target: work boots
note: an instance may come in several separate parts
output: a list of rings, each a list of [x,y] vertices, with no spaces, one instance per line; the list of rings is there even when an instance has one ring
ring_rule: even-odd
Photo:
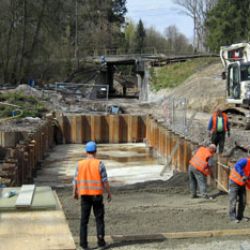
[[[98,236],[98,242],[97,242],[99,249],[106,249],[107,245],[104,239],[105,238],[99,238]]]

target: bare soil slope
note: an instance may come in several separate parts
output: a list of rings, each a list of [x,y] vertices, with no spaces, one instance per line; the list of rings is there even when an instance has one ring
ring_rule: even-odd
[[[184,97],[188,98],[189,102],[189,108],[197,110],[203,112],[211,112],[219,104],[224,104],[226,95],[225,81],[221,79],[221,73],[223,70],[221,63],[217,63],[211,65],[196,72],[191,76],[181,85],[173,89],[167,89],[159,91],[156,95],[160,95],[180,97]]]

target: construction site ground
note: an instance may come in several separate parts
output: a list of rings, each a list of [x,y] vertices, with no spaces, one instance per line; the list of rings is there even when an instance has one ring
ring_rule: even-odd
[[[111,144],[106,153],[100,155],[106,164],[112,187],[113,199],[111,203],[105,202],[106,212],[105,216],[106,224],[106,235],[150,235],[162,233],[187,232],[219,230],[228,230],[245,229],[250,227],[250,222],[242,222],[238,224],[229,221],[227,216],[228,204],[228,194],[219,194],[217,188],[210,188],[209,192],[215,196],[215,200],[191,199],[188,189],[188,179],[186,173],[178,173],[171,178],[172,171],[168,171],[163,179],[159,174],[163,166],[156,160],[147,155],[147,150],[134,145],[129,150],[122,144],[122,149]],[[220,63],[198,72],[188,79],[184,84],[173,90],[166,90],[156,93],[150,93],[150,102],[141,103],[137,100],[130,101],[110,100],[108,104],[119,104],[128,113],[137,113],[143,114],[152,113],[157,117],[161,118],[163,114],[160,107],[163,96],[172,95],[189,98],[189,109],[199,111],[187,137],[199,143],[209,142],[207,123],[212,112],[217,105],[222,103],[225,98],[224,83],[219,78],[221,71]],[[72,198],[72,178],[74,174],[77,160],[81,159],[84,145],[61,145],[55,147],[49,154],[36,174],[35,184],[40,185],[48,185],[53,187],[57,192],[77,246],[79,245],[80,203]],[[217,238],[211,237],[141,241],[135,240],[129,243],[125,242],[113,242],[107,236],[107,241],[111,243],[110,249],[132,250],[139,249],[242,249],[250,249],[250,243],[249,236],[226,236]],[[64,100],[61,95],[53,92],[53,97],[48,101],[47,106],[60,113],[74,111],[79,114],[83,112],[81,104]],[[249,145],[249,132],[241,130],[232,130],[231,137],[226,139],[225,153],[229,152],[234,146],[234,141],[239,141],[245,145]],[[19,127],[31,127],[40,122],[31,120],[4,125],[2,129],[7,131],[14,126]],[[248,154],[239,150],[234,150],[231,155],[232,159],[236,160]],[[89,224],[89,236],[96,235],[93,214]],[[35,90],[22,86],[24,91],[40,98],[41,94],[39,90]],[[91,236],[90,243],[91,248],[96,248],[96,243]],[[250,217],[250,208],[247,207],[245,215]],[[133,176],[137,176],[136,180]]]
[[[236,237],[233,243],[229,237],[217,238],[200,238],[152,240],[152,235],[163,233],[188,232],[244,229],[249,228],[250,223],[244,222],[237,224],[229,221],[227,213],[228,207],[228,195],[219,193],[217,189],[209,187],[209,193],[215,196],[215,200],[191,199],[188,189],[188,176],[184,173],[178,173],[171,177],[173,171],[167,170],[163,178],[159,174],[163,166],[157,163],[156,159],[152,158],[144,144],[116,144],[112,145],[99,145],[99,157],[105,162],[112,189],[113,199],[111,203],[105,202],[105,216],[107,241],[111,244],[109,249],[223,249],[238,249],[242,243],[248,244],[247,237]],[[77,160],[83,156],[83,145],[61,145],[56,147],[45,160],[37,174],[36,185],[53,185],[61,202],[71,231],[77,246],[79,243],[80,202],[73,199],[71,183],[74,175]],[[138,241],[136,237],[130,242],[112,241],[109,235],[148,235],[150,240]],[[95,237],[96,233],[94,218],[92,214],[89,224],[90,246],[95,249],[96,245]],[[250,208],[246,209],[246,215],[250,215]]]

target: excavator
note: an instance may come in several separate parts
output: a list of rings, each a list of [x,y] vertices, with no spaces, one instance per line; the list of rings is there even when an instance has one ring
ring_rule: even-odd
[[[224,110],[228,115],[232,125],[241,128],[250,129],[250,43],[238,43],[227,46],[222,46],[220,49],[220,58],[225,70],[222,74],[222,78],[226,80],[227,99],[227,103],[230,104],[228,108],[224,109]]]

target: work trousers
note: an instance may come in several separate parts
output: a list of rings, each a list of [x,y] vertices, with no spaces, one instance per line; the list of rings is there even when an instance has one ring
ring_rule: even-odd
[[[206,180],[206,176],[194,167],[191,165],[189,165],[189,167],[188,171],[189,177],[190,191],[193,197],[197,195],[197,187],[199,187],[200,192],[201,196],[205,198],[207,195],[207,189]]]
[[[246,190],[245,185],[243,186],[241,186],[230,180],[229,185],[229,215],[230,219],[234,220],[235,219],[241,220],[243,218],[243,214],[245,209],[246,203]]]
[[[82,195],[81,198],[81,211],[80,232],[80,246],[84,248],[88,246],[87,238],[88,232],[88,228],[87,230],[90,215],[91,211],[92,206],[95,217],[96,223],[96,227],[98,243],[104,241],[105,232],[104,215],[104,211],[103,196],[101,195],[94,196],[88,195]]]
[[[213,134],[212,132],[211,142],[217,146],[218,146],[219,150],[219,153],[222,153],[224,149],[225,137],[225,132],[214,132]]]

